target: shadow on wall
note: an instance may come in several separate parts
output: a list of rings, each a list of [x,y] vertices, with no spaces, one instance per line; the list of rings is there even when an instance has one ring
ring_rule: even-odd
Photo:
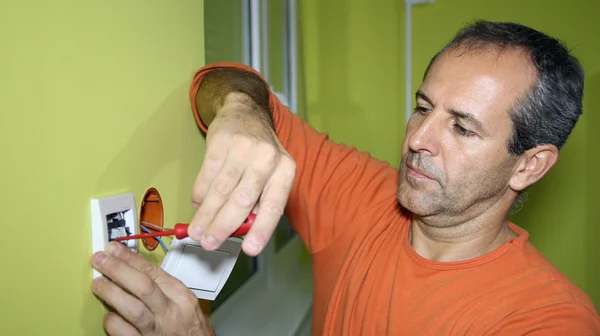
[[[598,209],[600,202],[600,162],[598,147],[600,140],[600,133],[598,129],[600,125],[600,72],[590,77],[586,83],[586,92],[589,100],[584,113],[587,118],[586,126],[588,125],[587,133],[586,192],[586,225],[587,231],[585,235],[586,255],[587,259],[586,266],[587,274],[588,292],[594,301],[597,307],[600,308],[600,271],[598,267],[600,264],[600,247],[597,240],[600,236],[600,213]]]

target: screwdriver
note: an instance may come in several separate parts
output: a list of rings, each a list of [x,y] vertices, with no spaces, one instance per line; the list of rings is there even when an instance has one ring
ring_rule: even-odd
[[[167,236],[174,235],[178,239],[182,239],[188,237],[188,230],[189,224],[177,223],[173,229],[167,229],[158,232],[146,233],[135,235],[124,236],[118,237],[113,240],[118,241],[122,241],[134,239],[150,238],[162,236]],[[236,231],[232,233],[230,237],[237,237],[245,235],[250,229],[254,222],[256,215],[253,213],[251,213],[242,224]]]

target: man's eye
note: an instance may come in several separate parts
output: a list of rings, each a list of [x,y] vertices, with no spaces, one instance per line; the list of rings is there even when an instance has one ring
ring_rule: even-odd
[[[416,106],[414,110],[415,113],[425,114],[429,112],[430,111],[426,108],[421,106]]]
[[[463,136],[467,136],[468,137],[476,135],[475,133],[463,127],[457,123],[454,123],[453,126],[458,133]]]

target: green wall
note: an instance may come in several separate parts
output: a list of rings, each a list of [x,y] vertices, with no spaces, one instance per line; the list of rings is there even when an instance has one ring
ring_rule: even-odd
[[[308,121],[319,130],[327,131],[334,140],[351,144],[397,166],[400,161],[400,146],[403,136],[404,114],[404,94],[403,1],[381,0],[374,6],[372,2],[357,0],[303,0],[301,4],[302,29],[306,98]]]
[[[597,128],[600,126],[600,67],[597,67],[595,73],[589,75],[587,81],[586,119],[587,130],[585,142],[585,200],[578,198],[580,202],[584,201],[586,210],[585,215],[585,242],[578,241],[584,244],[585,248],[585,277],[587,281],[586,286],[587,291],[595,300],[596,305],[600,307],[600,245],[597,240],[600,236],[600,214],[599,210],[600,198],[599,194],[600,188],[600,178],[598,173],[600,170],[600,160],[598,156],[599,152],[597,144],[600,144],[600,133]],[[600,48],[600,42],[597,37],[596,48]],[[596,54],[600,51],[597,49]]]
[[[587,75],[585,113],[562,153],[560,161],[547,178],[533,188],[523,209],[511,219],[531,232],[533,243],[568,276],[590,294],[600,306],[600,273],[594,268],[600,265],[600,249],[595,241],[599,234],[599,216],[595,208],[598,201],[599,179],[593,172],[600,168],[595,145],[600,121],[598,117],[600,85],[600,23],[594,15],[600,12],[600,2],[582,0],[562,2],[506,0],[500,1],[456,0],[416,6],[413,10],[413,90],[419,86],[423,72],[432,55],[444,45],[463,24],[476,18],[515,21],[530,25],[567,41],[584,65]],[[308,111],[308,121],[320,130],[328,132],[333,140],[353,145],[397,166],[400,160],[401,143],[404,135],[404,1],[380,0],[375,7],[372,3],[358,0],[304,0],[302,4],[302,27]]]
[[[133,192],[138,204],[146,188],[156,186],[164,198],[165,224],[188,220],[192,217],[191,188],[203,157],[204,141],[193,120],[188,99],[189,85],[195,71],[204,64],[203,20],[203,1],[187,0],[26,1],[8,0],[0,6],[0,33],[2,44],[0,56],[0,150],[2,157],[0,180],[2,220],[4,231],[0,300],[4,305],[0,319],[0,335],[103,335],[102,318],[105,308],[90,292],[91,270],[88,261],[91,253],[90,198]],[[158,263],[164,254],[159,247],[150,257]]]

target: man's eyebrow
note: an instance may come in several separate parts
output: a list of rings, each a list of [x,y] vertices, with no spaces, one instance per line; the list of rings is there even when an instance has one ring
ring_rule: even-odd
[[[418,89],[415,95],[416,100],[417,99],[421,99],[425,101],[429,104],[433,106],[432,100],[422,91]]]
[[[482,133],[486,136],[487,133],[481,121],[476,118],[473,114],[456,110],[452,109],[448,111],[448,112],[457,118],[465,121],[470,124],[475,128],[477,132]]]
[[[476,131],[485,135],[487,132],[484,127],[481,121],[476,118],[473,114],[466,112],[460,111],[453,109],[447,111],[455,117],[464,121],[470,124],[474,127]],[[416,99],[422,99],[433,107],[432,99],[426,95],[422,90],[418,90],[415,95]]]

